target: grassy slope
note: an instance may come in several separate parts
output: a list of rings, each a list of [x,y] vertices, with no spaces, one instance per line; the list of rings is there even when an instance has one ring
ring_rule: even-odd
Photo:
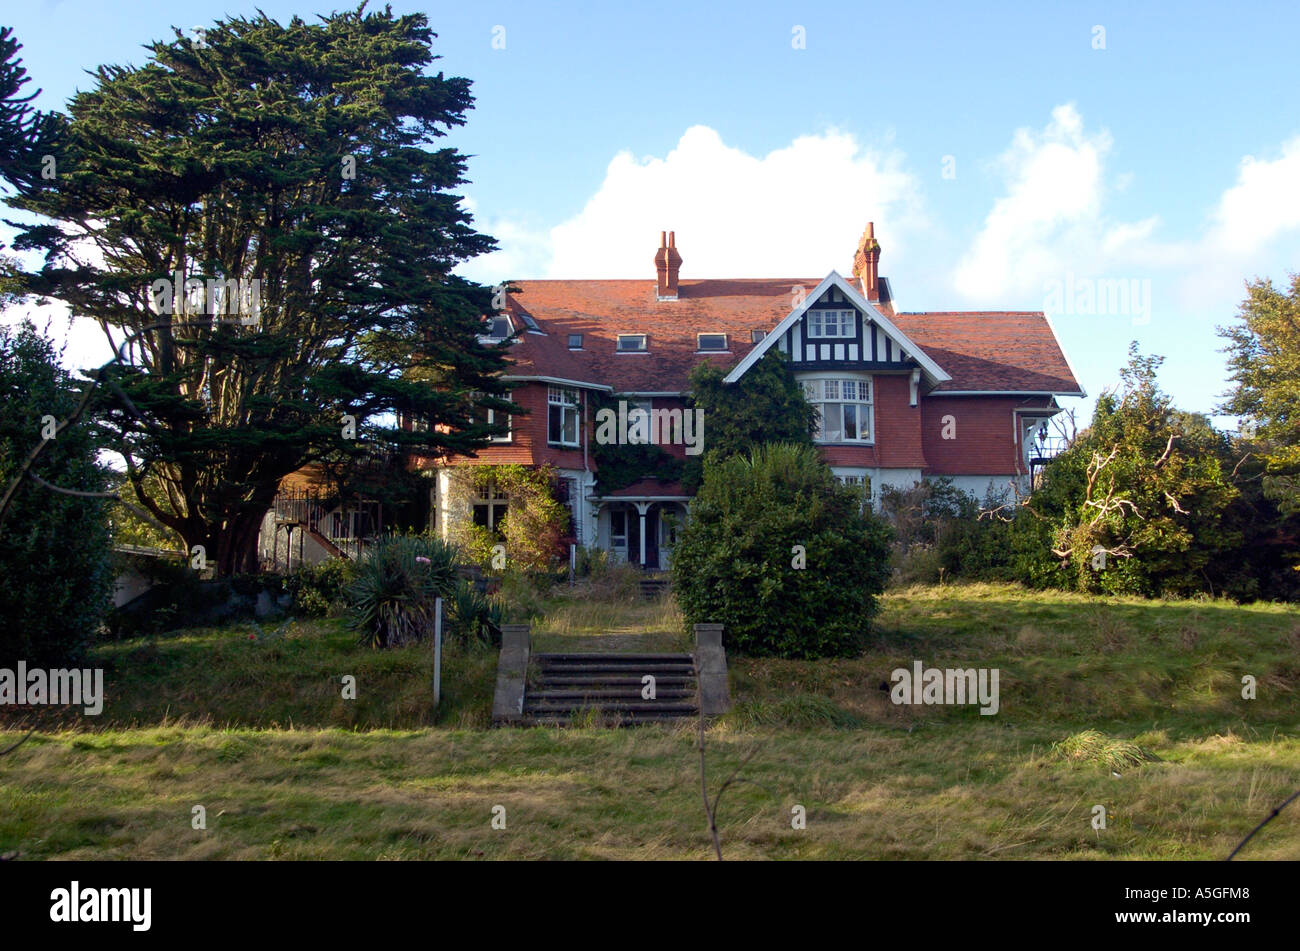
[[[1300,612],[1290,608],[1199,602],[1149,602],[1028,593],[1005,585],[911,589],[888,597],[873,649],[861,659],[809,663],[743,660],[733,666],[735,709],[708,734],[713,784],[752,751],[742,775],[756,782],[728,790],[719,816],[727,857],[878,858],[1220,857],[1300,781]],[[380,654],[359,650],[333,622],[291,625],[280,637],[249,640],[249,629],[233,628],[105,647],[97,660],[110,667],[109,703],[94,729],[43,733],[0,762],[0,847],[33,858],[707,857],[693,730],[486,730],[495,654],[450,652],[444,670],[447,701],[436,718],[427,694],[431,659],[422,647]],[[610,642],[600,632],[619,627],[615,646],[673,649],[674,612],[652,604],[621,612],[579,596],[552,605],[536,639],[541,649],[586,649]],[[891,669],[918,658],[928,666],[1000,667],[1002,712],[983,718],[971,708],[895,708],[878,688]],[[1052,756],[1051,744],[1088,727],[1137,742],[1161,759],[1119,772]],[[1249,846],[1243,858],[1300,858],[1300,813],[1287,812]],[[341,701],[339,677],[358,676],[359,700]],[[1108,807],[1108,829],[1096,833],[1089,824],[1094,803]],[[1241,674],[1258,678],[1259,700],[1240,700]],[[791,830],[789,809],[798,802],[808,810],[807,830]],[[208,830],[190,828],[194,804],[208,808]],[[506,806],[507,830],[491,829],[491,808]]]

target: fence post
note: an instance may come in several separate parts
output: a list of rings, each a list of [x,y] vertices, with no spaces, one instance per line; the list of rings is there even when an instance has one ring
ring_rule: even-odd
[[[441,663],[442,641],[442,608],[443,604],[441,596],[435,599],[434,652],[433,695],[435,708],[440,704],[441,694]]]
[[[696,646],[694,653],[701,711],[704,716],[715,716],[726,712],[731,707],[725,650],[722,644],[723,625],[719,623],[696,623],[694,627]]]
[[[572,588],[575,582],[576,564],[576,544],[571,543],[569,547],[569,584]]]

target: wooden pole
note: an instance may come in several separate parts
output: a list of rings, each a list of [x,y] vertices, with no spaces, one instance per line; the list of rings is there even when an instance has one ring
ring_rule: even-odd
[[[433,685],[433,692],[435,708],[440,704],[441,692],[441,659],[442,637],[442,598],[438,596],[435,600],[434,664]]]

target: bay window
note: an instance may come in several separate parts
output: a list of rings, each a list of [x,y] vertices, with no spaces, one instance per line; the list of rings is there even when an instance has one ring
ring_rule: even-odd
[[[819,418],[815,440],[823,443],[873,442],[872,386],[869,378],[826,377],[803,380],[805,398],[818,410]]]

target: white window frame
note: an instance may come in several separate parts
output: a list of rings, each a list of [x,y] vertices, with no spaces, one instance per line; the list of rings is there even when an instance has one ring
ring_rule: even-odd
[[[874,415],[874,381],[871,376],[831,372],[811,375],[801,375],[799,381],[807,401],[818,409],[818,426],[813,440],[819,444],[838,445],[874,445],[875,424]],[[830,431],[838,438],[827,438],[823,423],[826,415],[825,406],[836,406],[839,419],[839,429]],[[854,437],[845,437],[843,421],[845,405],[855,407],[856,430],[858,435]],[[846,382],[854,385],[855,396],[851,398],[844,397]],[[867,435],[862,435],[862,422],[865,415]],[[860,394],[865,390],[865,398]]]
[[[583,349],[584,339],[584,335],[580,333],[568,335],[568,349],[573,350],[579,350]],[[574,338],[577,338],[577,346],[574,346],[573,342]]]
[[[509,496],[499,492],[495,479],[491,479],[485,487],[480,487],[477,496],[473,501],[472,506],[474,510],[485,508],[487,513],[486,521],[488,530],[495,534],[500,534],[499,522],[507,516],[509,507]],[[498,519],[496,512],[499,508],[504,510]]]
[[[549,445],[573,448],[577,448],[580,444],[582,424],[581,415],[581,394],[579,390],[567,387],[548,386],[547,441]],[[560,431],[557,439],[551,429],[551,407],[560,407]],[[572,443],[563,438],[567,428],[566,421],[571,411],[574,419]]]
[[[822,339],[844,341],[855,337],[855,311],[851,309],[810,308],[807,312],[807,335],[809,339]],[[833,326],[836,333],[825,332]],[[835,320],[827,322],[833,316]]]
[[[496,416],[498,412],[504,417],[504,424],[506,428],[506,432],[502,435],[494,435],[488,437],[490,442],[496,444],[511,443],[513,435],[513,426],[512,415],[504,411],[500,411],[490,408],[486,410],[486,422],[488,426],[496,425]]]
[[[500,413],[505,419],[506,433],[502,435],[493,435],[487,437],[490,443],[497,444],[511,443],[513,435],[513,424],[512,415],[505,411],[482,407],[476,403],[485,395],[481,393],[475,393],[472,398],[476,401],[473,411],[477,422],[479,412],[484,414],[483,419],[484,423],[489,426],[496,425],[497,414]]]
[[[644,334],[618,334],[616,340],[616,352],[623,353],[640,353],[648,351],[648,335]],[[641,345],[634,347],[624,347],[624,340],[639,340]]]
[[[702,353],[728,352],[730,348],[728,334],[716,332],[707,332],[703,333],[697,333],[697,352]],[[707,348],[703,346],[702,342],[705,337],[721,338],[722,346]]]

